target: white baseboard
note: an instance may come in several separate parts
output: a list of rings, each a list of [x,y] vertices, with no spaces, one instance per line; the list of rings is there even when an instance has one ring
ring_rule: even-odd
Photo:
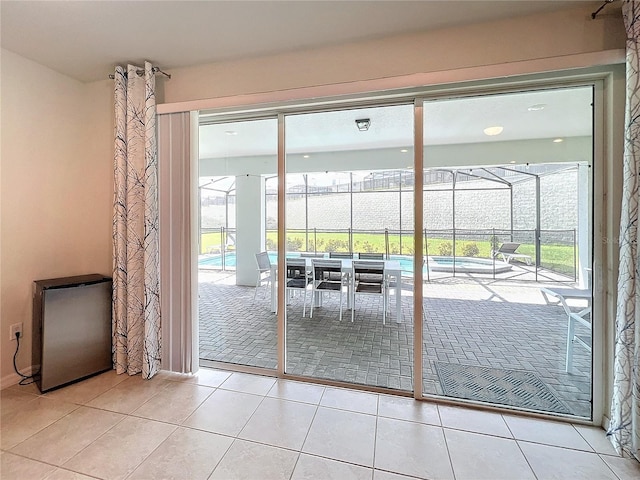
[[[0,389],[4,389],[11,386],[17,384],[20,380],[22,378],[15,373],[12,373],[1,378],[0,381]]]
[[[12,373],[5,376],[0,379],[0,390],[17,384],[23,378],[16,373]],[[33,369],[30,365],[29,367],[22,369],[21,373],[25,375],[31,375],[33,370]]]
[[[607,417],[609,416],[603,415],[602,420],[602,428],[606,431],[608,431],[610,424],[610,418]]]

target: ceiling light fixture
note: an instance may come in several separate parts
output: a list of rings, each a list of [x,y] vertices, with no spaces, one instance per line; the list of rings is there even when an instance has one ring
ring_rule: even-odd
[[[307,153],[306,155],[302,155],[304,156],[302,157],[306,159],[310,157]]]
[[[366,131],[369,129],[371,122],[369,118],[366,118],[362,119],[356,119],[355,122],[359,131]]]
[[[406,149],[401,149],[400,152],[402,153],[406,153],[409,151]]]
[[[483,130],[484,134],[489,136],[493,136],[501,134],[503,130],[503,126],[490,126],[492,127],[488,127]]]
[[[238,132],[237,131],[229,130],[224,132],[226,133],[225,134],[230,136],[234,136],[238,134]]]
[[[552,141],[555,143],[562,143],[564,140],[561,138],[557,138]]]
[[[546,104],[536,104],[529,107],[528,106],[528,111],[540,111],[546,108]]]

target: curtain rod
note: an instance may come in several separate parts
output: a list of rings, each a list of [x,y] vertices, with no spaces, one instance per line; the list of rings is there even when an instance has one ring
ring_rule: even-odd
[[[159,73],[167,77],[167,78],[171,79],[171,75],[163,71],[158,67],[152,67],[152,70],[151,70],[153,74]],[[142,69],[138,69],[137,71],[136,69],[136,74],[140,77],[144,76],[145,71]],[[109,74],[108,78],[112,79],[116,79],[114,74]]]
[[[614,0],[605,0],[605,1],[596,11],[591,14],[592,19],[595,19],[596,17],[608,4],[613,3]]]

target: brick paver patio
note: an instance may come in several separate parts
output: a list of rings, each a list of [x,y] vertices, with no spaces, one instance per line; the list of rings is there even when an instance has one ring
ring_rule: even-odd
[[[439,362],[534,372],[574,415],[590,417],[591,355],[577,345],[574,350],[574,368],[571,374],[564,371],[567,319],[562,307],[545,304],[537,283],[523,283],[459,276],[435,280],[424,285],[424,308],[426,321],[423,338],[424,359],[423,372],[423,393],[442,395],[443,391],[434,364]],[[302,315],[302,297],[294,296],[287,310],[287,373],[403,390],[412,390],[413,299],[410,285],[403,285],[402,317],[398,323],[393,307],[384,327],[382,323],[382,301],[375,297],[358,298],[355,322],[351,323],[349,310],[345,310],[343,321],[339,321],[339,304],[336,295],[326,296],[322,307],[314,309],[314,318]],[[270,299],[259,291],[254,303],[254,288],[235,286],[232,272],[201,272],[199,287],[200,301],[200,359],[276,369],[277,359],[276,315],[270,312]]]

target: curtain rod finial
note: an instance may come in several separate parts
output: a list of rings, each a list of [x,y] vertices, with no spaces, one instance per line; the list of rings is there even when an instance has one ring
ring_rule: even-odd
[[[594,12],[591,14],[591,18],[593,19],[597,18],[596,17],[608,4],[613,3],[614,0],[605,0],[603,4]]]

